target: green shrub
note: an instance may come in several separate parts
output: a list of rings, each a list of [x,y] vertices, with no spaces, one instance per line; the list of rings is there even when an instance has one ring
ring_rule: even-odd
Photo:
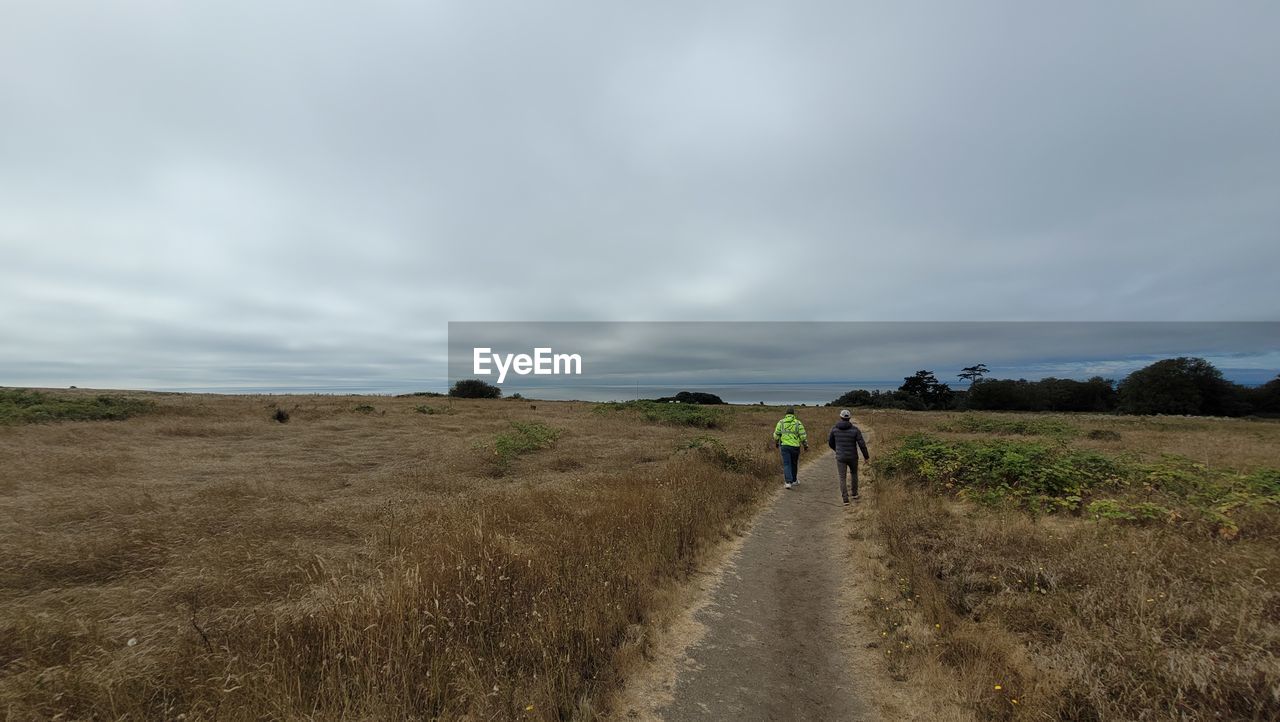
[[[1280,497],[1280,470],[1265,468],[1241,477],[1241,483],[1250,490],[1260,495],[1276,497]]]
[[[652,401],[629,401],[627,402],[610,402],[597,405],[593,410],[596,413],[606,414],[620,412],[634,413],[646,422],[650,423],[711,429],[722,428],[727,424],[729,413],[727,409],[695,404],[669,403],[660,403]]]
[[[498,474],[504,473],[515,459],[519,456],[552,446],[561,434],[561,430],[549,426],[540,422],[526,422],[512,421],[510,430],[496,434],[488,445],[479,445],[478,450],[485,454]]]
[[[365,404],[361,404],[354,407],[353,411],[363,414],[371,414],[377,410],[371,405]]]
[[[1086,509],[1086,513],[1099,520],[1104,519],[1119,521],[1142,522],[1150,522],[1173,518],[1174,514],[1173,510],[1158,504],[1147,502],[1128,503],[1122,500],[1114,498],[1103,498],[1091,502]]]
[[[707,435],[702,435],[693,438],[677,447],[677,451],[690,451],[704,455],[720,468],[731,471],[745,471],[752,465],[745,454],[736,454],[730,451],[720,439]]]
[[[1086,509],[1087,513],[1098,519],[1133,520],[1134,516],[1126,507],[1124,503],[1114,498],[1105,498],[1091,502]]]
[[[22,389],[0,389],[0,424],[37,423],[61,421],[119,420],[154,410],[156,405],[150,401],[116,395],[99,395],[94,397],[75,395],[63,396]]]
[[[1181,457],[1167,456],[1152,464],[1113,458],[1098,453],[1036,442],[1001,439],[949,441],[921,433],[906,437],[899,447],[876,462],[880,470],[927,484],[937,490],[988,505],[1010,504],[1035,512],[1079,511],[1084,503],[1084,511],[1095,518],[1138,522],[1190,520],[1210,525],[1224,538],[1234,538],[1240,529],[1232,514],[1280,506],[1280,470],[1264,469],[1244,474],[1209,467]]]
[[[965,433],[982,433],[1002,435],[1041,436],[1054,436],[1069,437],[1078,435],[1078,430],[1073,426],[1059,419],[1041,418],[1010,419],[971,415],[966,415],[958,419],[940,426],[941,431]]]
[[[1008,499],[1033,510],[1063,510],[1077,508],[1084,495],[1094,489],[1109,486],[1120,480],[1125,471],[1119,462],[1089,451],[1071,451],[1041,443],[1000,439],[988,440],[945,441],[928,435],[916,434],[906,438],[900,447],[881,460],[882,469],[954,490],[961,495],[985,503],[996,503]]]

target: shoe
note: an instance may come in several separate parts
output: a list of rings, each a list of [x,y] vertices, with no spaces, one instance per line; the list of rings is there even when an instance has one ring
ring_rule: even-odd
[[[784,483],[784,487],[787,489],[791,489],[793,486],[793,484],[791,483]]]
[[[856,494],[855,494],[850,497],[854,501],[859,501],[860,499],[860,495]]]
[[[850,504],[850,500],[846,498],[846,499],[843,500],[843,505],[847,506]]]

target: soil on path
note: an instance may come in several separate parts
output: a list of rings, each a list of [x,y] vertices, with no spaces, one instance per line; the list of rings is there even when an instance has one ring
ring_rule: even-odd
[[[687,592],[685,613],[673,622],[654,652],[654,663],[632,680],[614,708],[618,718],[674,720],[857,720],[878,718],[888,688],[871,642],[878,636],[862,612],[865,588],[851,564],[850,530],[869,510],[842,505],[831,452],[813,455],[801,468],[796,488],[778,491],[744,536],[722,549]]]

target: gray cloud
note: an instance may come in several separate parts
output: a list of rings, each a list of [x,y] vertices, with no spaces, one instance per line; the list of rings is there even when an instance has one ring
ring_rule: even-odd
[[[379,389],[444,377],[445,323],[451,320],[1274,320],[1279,298],[1271,276],[1280,259],[1280,90],[1271,77],[1280,60],[1275,3],[1032,6],[1019,2],[861,4],[829,2],[606,5],[597,3],[365,3],[358,8],[320,3],[157,3],[128,1],[105,4],[9,4],[0,14],[0,383],[171,386],[341,384],[366,377]]]
[[[904,377],[922,369],[933,371],[946,383],[965,367],[984,362],[994,378],[1090,377],[1097,375],[1116,380],[1158,359],[1179,356],[1202,356],[1221,366],[1242,383],[1269,381],[1280,367],[1280,322],[897,322],[846,322],[536,323],[484,322],[449,324],[449,372],[452,380],[477,377],[502,385],[507,392],[547,398],[618,398],[617,388],[668,389],[653,395],[669,395],[677,390],[748,384],[823,384],[838,391],[825,397],[804,397],[825,402],[849,388],[896,388]],[[582,368],[571,373],[546,375],[510,373],[499,379],[496,362],[486,362],[488,373],[475,371],[475,349],[490,349],[484,355],[530,354],[540,347],[555,353],[580,355]],[[753,390],[729,390],[733,400],[758,400]]]

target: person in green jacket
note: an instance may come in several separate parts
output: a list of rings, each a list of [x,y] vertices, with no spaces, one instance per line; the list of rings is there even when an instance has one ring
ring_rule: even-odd
[[[783,418],[776,423],[774,434],[775,448],[781,449],[784,475],[784,488],[791,489],[797,482],[798,462],[801,448],[808,449],[807,436],[804,426],[795,415],[794,407],[788,407]]]

